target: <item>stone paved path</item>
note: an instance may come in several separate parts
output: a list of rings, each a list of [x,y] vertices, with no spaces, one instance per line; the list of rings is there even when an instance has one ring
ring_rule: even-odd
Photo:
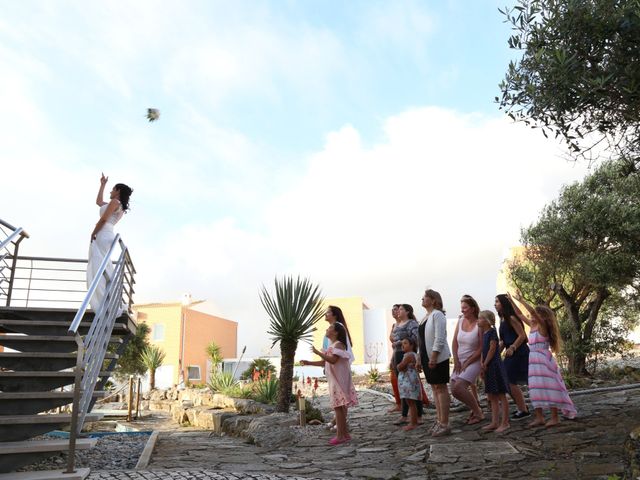
[[[331,433],[321,427],[306,427],[296,445],[273,447],[251,445],[238,438],[197,431],[166,431],[161,433],[147,471],[135,474],[126,472],[93,472],[90,478],[95,480],[136,479],[190,479],[201,478],[224,479],[246,478],[265,479],[303,478],[446,479],[576,478],[587,479],[606,478],[613,473],[623,477],[624,467],[623,444],[630,430],[640,422],[640,388],[616,392],[601,392],[573,397],[581,416],[552,429],[526,429],[527,420],[512,423],[511,430],[501,435],[482,432],[479,425],[465,426],[466,411],[452,414],[453,435],[433,440],[427,433],[427,425],[407,433],[392,424],[396,417],[385,413],[390,404],[387,399],[369,392],[359,392],[360,405],[350,411],[349,419],[354,440],[345,446],[333,447],[326,445]],[[434,411],[428,409],[425,424],[431,423]]]

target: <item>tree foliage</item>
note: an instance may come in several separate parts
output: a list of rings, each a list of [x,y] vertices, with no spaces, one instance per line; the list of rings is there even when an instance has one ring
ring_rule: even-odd
[[[521,238],[524,249],[507,267],[510,280],[529,301],[546,303],[556,310],[562,322],[570,371],[579,374],[586,373],[586,357],[602,347],[601,339],[609,335],[607,342],[611,345],[625,346],[619,337],[637,322],[640,287],[640,175],[628,173],[628,163],[610,161],[603,164],[581,182],[563,188],[558,198],[545,207],[536,223],[523,230]],[[624,325],[614,343],[610,335],[612,331],[601,328],[607,323],[611,325]]]
[[[211,362],[213,370],[216,371],[218,370],[220,365],[223,361],[223,357],[222,355],[220,346],[213,341],[212,341],[206,346],[205,352],[207,356]]]
[[[117,366],[114,371],[114,375],[120,380],[128,377],[131,375],[142,375],[146,372],[146,368],[142,360],[142,353],[150,344],[148,340],[148,335],[150,330],[147,324],[140,322],[137,326],[136,334],[131,337],[124,350],[120,355]]]
[[[609,147],[610,158],[626,158],[637,166],[640,152],[640,0],[518,0],[514,8],[501,10],[514,31],[508,42],[509,47],[520,52],[522,56],[509,64],[506,76],[500,85],[501,95],[495,99],[512,119],[541,128],[546,137],[550,133],[563,139],[575,156],[594,158]]]
[[[268,358],[255,358],[251,363],[247,369],[241,374],[240,378],[243,380],[253,379],[254,372],[257,372],[257,376],[261,379],[267,377],[270,371],[273,376],[277,372],[275,367]]]
[[[310,341],[315,324],[324,314],[322,306],[322,296],[319,286],[314,285],[307,279],[286,277],[281,280],[275,279],[275,291],[273,295],[263,286],[261,294],[261,302],[270,319],[268,334],[273,338],[273,345],[279,342],[281,353],[281,365],[279,378],[278,391],[277,412],[289,412],[292,385],[294,361],[297,346],[299,341]]]
[[[155,375],[156,371],[163,363],[165,359],[166,355],[162,349],[155,345],[148,345],[142,352],[141,356],[141,360],[144,365],[149,372],[150,380],[150,388],[153,390],[155,387]]]

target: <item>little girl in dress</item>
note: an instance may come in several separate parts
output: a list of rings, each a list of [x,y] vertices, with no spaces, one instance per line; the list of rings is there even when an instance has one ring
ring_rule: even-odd
[[[352,382],[350,367],[350,361],[351,355],[346,351],[347,335],[344,326],[337,322],[327,327],[326,334],[331,343],[325,352],[312,347],[312,352],[321,357],[321,361],[314,361],[300,360],[301,365],[324,366],[328,383],[331,407],[334,409],[337,429],[337,435],[329,441],[329,445],[338,445],[351,440],[348,429],[347,420],[347,407],[358,405],[358,401],[356,392]]]
[[[554,312],[548,307],[540,304],[534,308],[525,301],[519,293],[516,298],[527,310],[532,317],[528,318],[516,307],[516,314],[531,327],[529,335],[529,376],[528,380],[530,400],[534,408],[535,418],[528,426],[533,427],[538,426],[553,427],[561,422],[557,411],[561,410],[564,416],[571,419],[575,418],[577,413],[575,406],[570,398],[559,368],[552,352],[557,353],[561,347],[561,341],[558,324]],[[551,409],[551,419],[545,423],[543,409]]]
[[[498,434],[510,428],[509,417],[509,407],[506,396],[509,391],[509,385],[498,347],[499,343],[498,336],[495,327],[495,315],[490,311],[481,311],[478,316],[478,325],[483,333],[481,364],[481,374],[484,380],[485,385],[485,389],[491,408],[492,419],[490,424],[481,428],[487,431],[495,430]],[[500,410],[502,413],[502,419],[500,419]]]
[[[403,427],[404,431],[414,430],[418,425],[417,401],[422,401],[421,390],[421,382],[416,367],[417,356],[415,340],[411,337],[403,339],[401,344],[404,355],[402,360],[397,366],[398,372],[398,386],[401,399],[406,401],[409,407],[409,414],[410,424]]]

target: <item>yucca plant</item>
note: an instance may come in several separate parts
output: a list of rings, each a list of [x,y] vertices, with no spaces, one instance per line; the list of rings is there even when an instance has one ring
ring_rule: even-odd
[[[235,392],[239,387],[239,382],[234,378],[232,372],[227,372],[215,371],[211,373],[208,384],[208,386],[213,392],[217,393],[228,394],[231,392]]]
[[[290,404],[295,353],[299,341],[305,341],[310,343],[315,323],[323,316],[322,295],[319,286],[314,285],[307,279],[286,277],[281,280],[275,279],[275,292],[273,297],[263,285],[261,295],[261,302],[270,318],[269,334],[273,340],[272,346],[279,342],[281,354],[281,363],[276,411],[288,413]]]
[[[150,382],[150,388],[151,390],[155,389],[155,377],[156,371],[164,362],[166,355],[162,349],[155,345],[149,345],[142,351],[141,360],[149,372]]]
[[[268,404],[272,404],[276,402],[278,393],[279,380],[275,378],[266,379],[268,378],[263,378],[253,384],[254,392],[254,399],[259,402]]]
[[[205,350],[207,356],[210,360],[212,364],[212,368],[215,372],[218,370],[221,363],[222,363],[223,359],[220,346],[213,341],[211,341],[207,346]]]

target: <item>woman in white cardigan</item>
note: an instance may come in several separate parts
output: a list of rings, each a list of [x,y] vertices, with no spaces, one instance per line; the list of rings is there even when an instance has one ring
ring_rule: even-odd
[[[451,429],[449,425],[449,409],[450,401],[448,387],[450,377],[449,368],[449,359],[451,355],[447,340],[446,322],[441,295],[435,290],[427,289],[422,298],[422,305],[426,310],[426,315],[419,325],[419,352],[420,362],[427,382],[432,386],[437,414],[437,420],[430,431],[433,437],[445,436],[451,433]]]

